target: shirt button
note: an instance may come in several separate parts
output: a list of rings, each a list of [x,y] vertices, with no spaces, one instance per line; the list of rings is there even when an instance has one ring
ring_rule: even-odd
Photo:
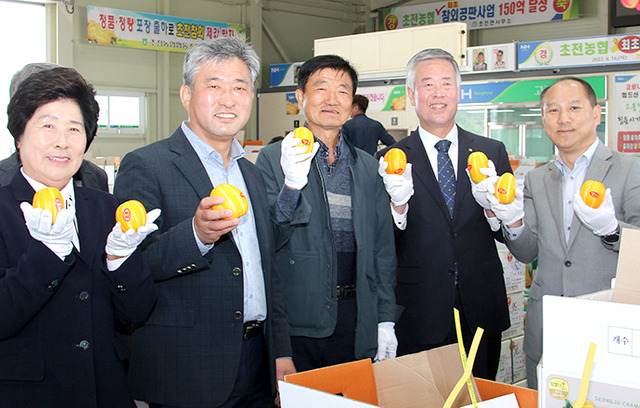
[[[90,345],[89,341],[85,340],[81,340],[76,346],[85,351],[89,349]]]
[[[570,267],[572,265],[571,261],[565,261],[564,265],[567,267]]]
[[[89,293],[86,291],[82,291],[78,296],[79,299],[83,301],[87,300],[89,297]]]
[[[239,276],[241,273],[241,269],[237,267],[234,267],[232,271],[233,275],[235,276]]]
[[[289,261],[291,265],[295,264],[295,260],[291,259],[289,260],[291,261]]]
[[[117,285],[116,288],[118,292],[123,293],[127,291],[127,289],[122,285]]]
[[[234,313],[234,317],[235,319],[239,319],[242,318],[242,312],[240,311],[235,311]]]

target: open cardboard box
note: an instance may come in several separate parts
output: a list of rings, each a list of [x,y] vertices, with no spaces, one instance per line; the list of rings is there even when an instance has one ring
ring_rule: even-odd
[[[586,400],[599,408],[639,407],[640,397],[640,324],[640,258],[636,255],[640,249],[640,230],[623,229],[614,290],[603,291],[575,298],[548,296],[543,297],[543,360],[538,368],[538,379],[540,394],[540,408],[564,408],[567,402],[572,404],[577,400],[590,343],[597,344]]]
[[[303,406],[307,408],[325,407],[340,408],[362,408],[366,407],[403,408],[413,407],[428,408],[442,408],[451,391],[463,374],[457,343],[435,349],[372,364],[370,360],[363,360],[290,375],[285,378],[285,382],[280,382],[280,389],[282,408],[297,408]],[[512,393],[516,394],[520,408],[535,408],[537,399],[536,391],[478,379],[473,382],[475,394],[478,400],[485,400]],[[453,408],[457,408],[472,404],[466,384],[453,403]]]

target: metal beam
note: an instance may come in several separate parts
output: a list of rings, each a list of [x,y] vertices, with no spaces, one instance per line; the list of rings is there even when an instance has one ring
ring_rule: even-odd
[[[267,36],[272,42],[275,48],[282,60],[286,62],[288,61],[292,61],[284,49],[280,44],[280,43],[271,29],[262,16],[262,28],[264,32]]]

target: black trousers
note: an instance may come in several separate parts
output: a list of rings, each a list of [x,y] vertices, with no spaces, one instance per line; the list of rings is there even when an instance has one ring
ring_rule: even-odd
[[[237,377],[232,391],[228,400],[217,408],[274,408],[274,398],[271,392],[271,384],[264,335],[261,334],[255,337],[243,340],[240,363]],[[189,408],[187,407],[179,407],[153,403],[149,402],[149,408]]]
[[[291,336],[291,343],[294,363],[298,372],[349,362],[355,360],[355,331],[357,315],[356,299],[351,299],[339,300],[336,327],[332,335],[322,338],[315,338],[299,336]]]
[[[473,368],[473,374],[475,377],[487,379],[495,381],[499,363],[501,343],[501,334],[495,335],[487,335],[485,331],[482,337],[477,353]],[[444,341],[434,344],[424,344],[400,343],[398,346],[398,356],[415,353],[451,344],[458,343],[455,326],[452,313],[452,322],[451,327]],[[456,293],[455,306],[460,312],[461,327],[464,346],[468,356],[475,332],[471,330],[466,320],[460,297],[459,290]]]

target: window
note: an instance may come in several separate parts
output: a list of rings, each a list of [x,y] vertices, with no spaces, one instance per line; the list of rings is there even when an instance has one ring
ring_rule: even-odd
[[[0,67],[0,159],[6,158],[15,150],[14,139],[6,128],[7,120],[6,109],[9,102],[9,89],[10,81],[14,73],[22,69],[25,64],[32,63],[46,62],[46,18],[44,5],[35,3],[19,3],[0,1],[0,36],[3,40],[2,47],[2,52],[5,56]],[[19,32],[19,39],[15,36]]]
[[[145,95],[141,92],[105,91],[98,90],[96,98],[100,107],[100,112],[98,124],[100,132],[111,133],[143,134],[145,131]]]

